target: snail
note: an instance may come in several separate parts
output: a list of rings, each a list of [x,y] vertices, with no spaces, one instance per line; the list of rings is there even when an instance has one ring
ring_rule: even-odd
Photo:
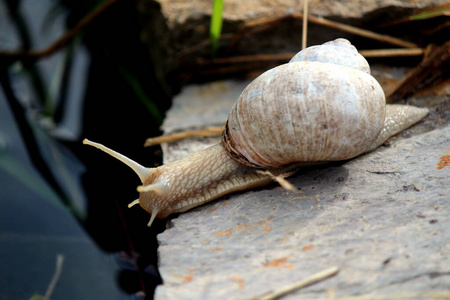
[[[156,217],[164,218],[173,213],[183,212],[229,193],[263,186],[273,181],[274,176],[289,176],[303,166],[331,161],[346,160],[373,150],[389,138],[419,121],[427,115],[429,109],[403,105],[386,105],[384,93],[380,85],[370,74],[369,64],[348,40],[340,38],[321,45],[306,48],[294,56],[290,62],[271,69],[259,76],[246,87],[231,110],[220,143],[182,159],[156,168],[147,168],[105,146],[85,139],[83,143],[96,147],[123,162],[133,169],[143,183],[137,189],[140,194],[138,199],[130,203],[129,207],[138,204],[151,215],[148,227]],[[257,172],[262,169],[269,172]]]

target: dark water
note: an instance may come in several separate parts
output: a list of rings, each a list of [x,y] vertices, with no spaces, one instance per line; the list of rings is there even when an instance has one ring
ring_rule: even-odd
[[[127,208],[127,204],[137,197],[136,187],[139,183],[138,177],[124,165],[94,148],[82,145],[81,140],[85,137],[109,146],[146,166],[153,166],[159,163],[158,149],[142,148],[145,138],[159,134],[159,123],[170,102],[154,78],[152,66],[146,55],[146,48],[139,43],[139,27],[136,9],[131,1],[119,1],[98,18],[67,47],[55,54],[31,64],[21,63],[8,64],[2,61],[1,68],[2,89],[0,99],[0,299],[37,299],[45,294],[54,276],[58,257],[62,262],[50,299],[152,299],[154,287],[161,282],[156,267],[156,234],[164,229],[164,221],[155,222],[150,229],[146,225],[150,216],[139,207]],[[21,48],[43,49],[64,33],[67,26],[73,26],[88,10],[83,1],[28,1],[18,1],[16,10],[5,1],[0,2],[0,50],[13,50]],[[151,101],[159,110],[159,115],[149,111],[142,99]]]

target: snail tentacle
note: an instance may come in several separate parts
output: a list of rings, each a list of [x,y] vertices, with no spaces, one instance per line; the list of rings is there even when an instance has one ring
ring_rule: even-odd
[[[154,168],[148,168],[141,165],[127,157],[101,144],[94,142],[91,141],[87,139],[83,139],[83,144],[86,144],[95,147],[112,156],[121,161],[130,167],[139,177],[142,183],[152,172],[153,172]]]
[[[157,210],[153,210],[151,214],[151,216],[149,222],[147,224],[148,227],[152,227],[151,226],[158,213],[158,211]]]
[[[137,199],[128,204],[128,208],[130,208],[137,204],[139,204],[140,200],[139,202],[139,199]]]

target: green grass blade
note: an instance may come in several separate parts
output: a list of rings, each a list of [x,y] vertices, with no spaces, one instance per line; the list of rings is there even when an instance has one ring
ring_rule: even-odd
[[[212,54],[214,57],[216,53],[218,48],[218,44],[220,37],[222,29],[223,17],[223,0],[214,0],[213,9],[211,18],[210,31],[210,39],[212,47]]]

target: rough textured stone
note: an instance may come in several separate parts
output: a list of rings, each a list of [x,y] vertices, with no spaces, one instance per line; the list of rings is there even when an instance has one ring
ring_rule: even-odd
[[[381,147],[375,151],[352,160],[302,170],[288,180],[300,190],[294,193],[285,191],[276,184],[261,189],[230,195],[182,214],[171,220],[169,228],[159,236],[159,270],[165,283],[156,289],[155,299],[248,299],[295,282],[331,266],[337,266],[341,269],[336,276],[292,294],[283,299],[302,299],[314,297],[325,297],[332,293],[338,296],[361,295],[388,295],[417,292],[450,292],[450,212],[448,208],[450,196],[450,166],[440,163],[441,159],[450,154],[450,129],[448,118],[443,121],[433,113],[428,119],[391,141],[391,145]],[[165,154],[171,160],[183,155],[183,150],[190,152],[215,141],[209,140],[204,144],[198,138],[195,143],[184,141],[165,147]],[[183,123],[182,111],[169,114],[166,128],[173,128],[175,120]],[[181,95],[176,101],[182,101],[188,106],[191,98]],[[204,118],[205,125],[214,125],[218,119]],[[431,126],[435,119],[440,121],[438,128]],[[195,119],[200,117],[188,112],[189,117]],[[197,127],[188,121],[186,127]]]
[[[311,14],[322,16],[339,16],[342,18],[360,18],[369,12],[379,9],[390,7],[400,7],[413,9],[428,7],[445,1],[428,0],[424,1],[415,1],[411,0],[407,1],[389,0],[374,1],[370,0],[350,0],[344,1],[322,0],[309,0],[309,10]],[[302,10],[304,1],[292,0],[279,0],[275,1],[259,0],[249,0],[245,1],[237,0],[228,0],[224,2],[223,15],[224,19],[238,21],[262,18],[281,16],[294,12],[298,12]],[[206,15],[210,17],[212,9],[212,1],[208,0],[185,1],[183,0],[157,0],[161,5],[163,14],[167,16],[168,22],[173,27],[185,23],[190,19]]]

